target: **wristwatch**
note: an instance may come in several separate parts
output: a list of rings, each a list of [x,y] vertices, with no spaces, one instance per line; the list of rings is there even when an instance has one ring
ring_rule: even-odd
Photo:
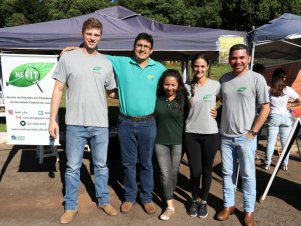
[[[252,130],[248,131],[253,135],[251,136],[255,136],[253,137],[257,136],[258,132],[256,132]]]

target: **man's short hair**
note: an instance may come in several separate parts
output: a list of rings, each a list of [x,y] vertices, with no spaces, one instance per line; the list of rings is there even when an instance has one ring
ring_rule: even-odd
[[[102,34],[103,25],[102,24],[98,19],[94,18],[90,18],[86,20],[83,24],[82,29],[82,33],[84,33],[87,29],[91,29],[93,28],[98,29],[100,30],[100,34]]]
[[[245,49],[247,54],[250,55],[249,49],[247,45],[241,44],[236,44],[232,46],[229,51],[229,55],[230,57],[233,51]]]
[[[149,42],[151,45],[151,50],[153,47],[153,39],[152,35],[145,33],[140,33],[140,35],[139,33],[135,39],[134,46],[134,48],[136,44],[137,42],[137,41],[141,40],[145,40]]]

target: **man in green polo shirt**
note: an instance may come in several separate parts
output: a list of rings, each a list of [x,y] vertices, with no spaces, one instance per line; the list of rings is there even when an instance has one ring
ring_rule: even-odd
[[[144,33],[140,33],[136,38],[134,44],[134,52],[135,56],[131,57],[117,56],[106,56],[112,63],[118,82],[118,88],[120,103],[120,114],[118,118],[118,131],[121,153],[121,159],[124,172],[124,201],[121,207],[121,213],[128,213],[132,208],[137,196],[136,170],[137,158],[139,158],[140,168],[140,178],[141,184],[140,199],[147,214],[155,214],[155,207],[152,201],[152,193],[154,186],[153,177],[152,154],[153,156],[154,143],[156,136],[156,125],[153,113],[155,108],[157,84],[162,74],[166,69],[162,64],[151,59],[150,56],[153,51],[153,39],[151,35]]]

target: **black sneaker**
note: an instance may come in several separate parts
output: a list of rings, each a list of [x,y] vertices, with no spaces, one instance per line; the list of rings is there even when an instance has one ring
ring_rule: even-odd
[[[199,205],[197,216],[200,218],[206,218],[208,216],[207,207],[207,203],[202,203],[202,201]]]
[[[192,200],[191,204],[188,210],[188,215],[192,217],[196,217],[198,212],[198,208],[199,204],[197,200]]]

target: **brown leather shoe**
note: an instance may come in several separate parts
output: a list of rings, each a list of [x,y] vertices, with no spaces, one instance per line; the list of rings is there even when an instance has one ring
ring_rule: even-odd
[[[144,205],[144,209],[147,214],[151,214],[150,215],[155,213],[156,211],[155,205],[151,202],[149,203],[145,203]]]
[[[116,216],[117,214],[117,212],[115,208],[110,204],[106,205],[104,205],[98,206],[98,208],[103,210],[107,215],[112,216]]]
[[[223,210],[222,210],[217,214],[216,219],[220,221],[223,221],[228,220],[229,216],[233,214],[235,209],[235,206],[231,206],[233,207],[224,207]]]
[[[244,222],[245,226],[255,226],[255,224],[254,213],[252,212],[245,212],[244,217]]]
[[[125,214],[131,211],[132,208],[134,204],[135,203],[129,202],[125,201],[127,202],[123,202],[120,209],[121,213]]]
[[[62,224],[66,224],[71,222],[72,221],[74,216],[78,214],[78,211],[76,210],[65,210],[64,214],[61,216],[60,223]]]

